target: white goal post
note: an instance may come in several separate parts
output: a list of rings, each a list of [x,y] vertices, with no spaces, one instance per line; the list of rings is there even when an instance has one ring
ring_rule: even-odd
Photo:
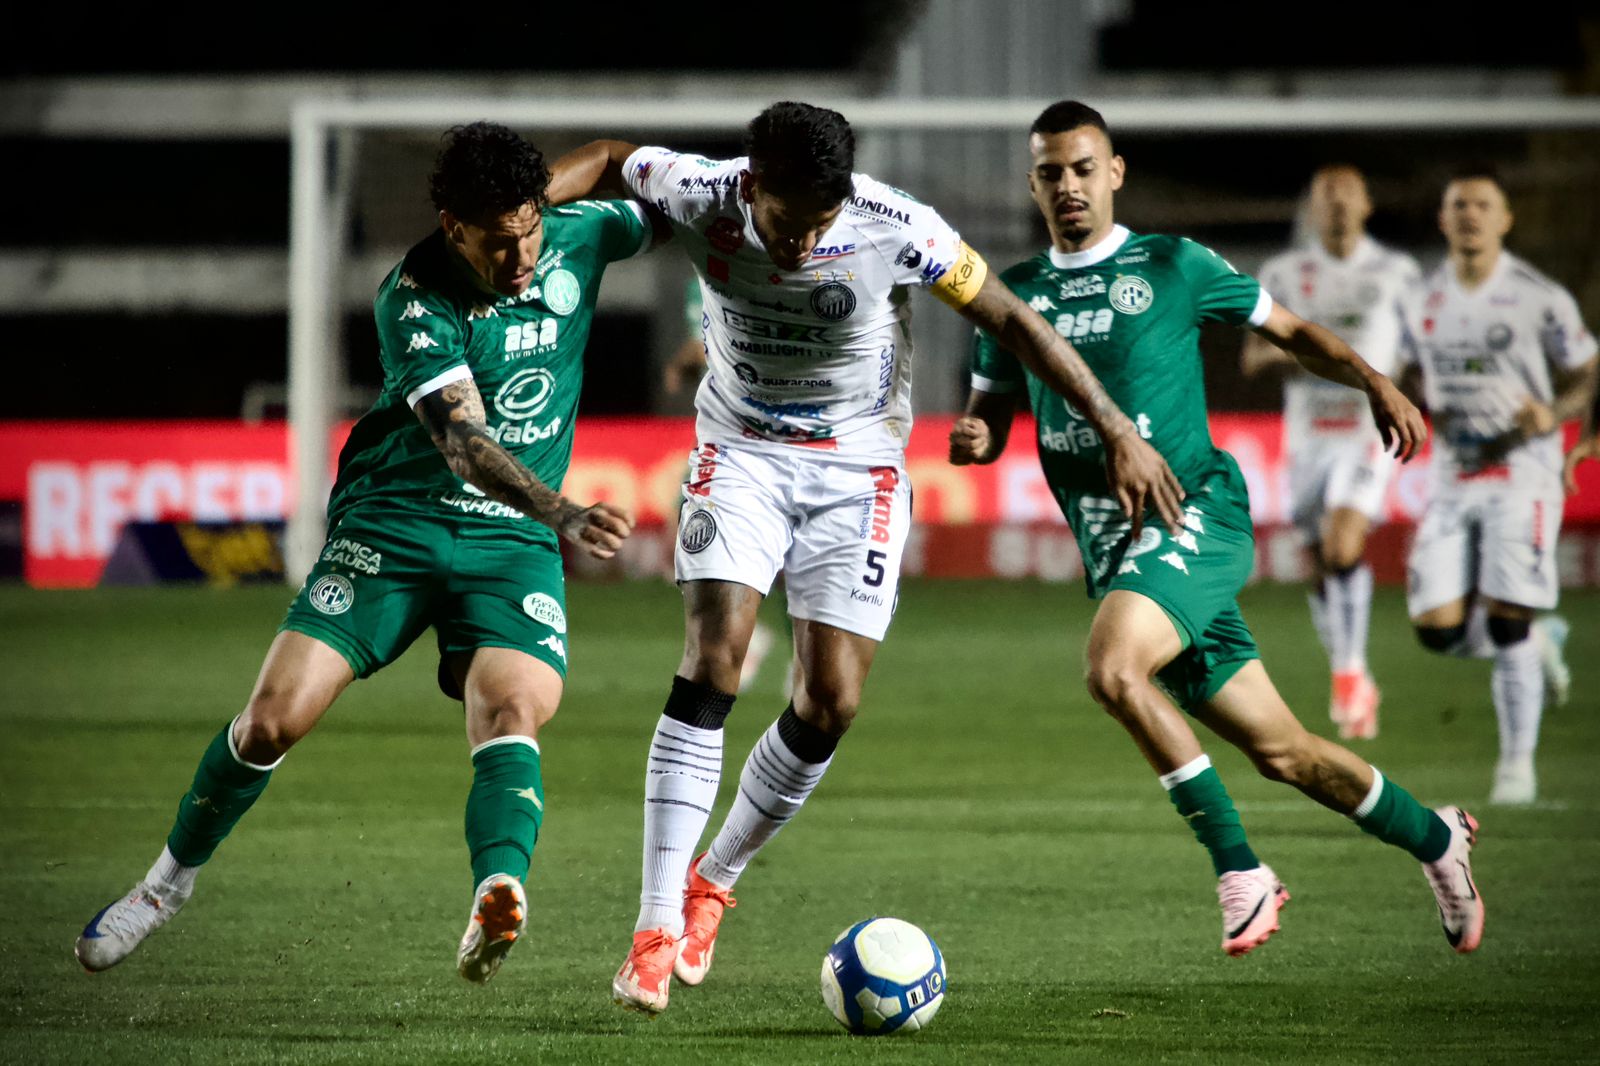
[[[573,131],[624,137],[712,130],[736,135],[756,112],[756,103],[725,98],[630,101],[618,99],[515,101],[502,98],[384,99],[305,99],[294,105],[291,126],[291,191],[288,391],[295,497],[284,548],[287,580],[296,585],[315,562],[323,540],[331,461],[328,443],[334,420],[340,274],[346,259],[343,243],[350,206],[349,160],[359,133],[369,131],[440,131],[453,125],[486,119],[524,130]],[[1117,132],[1247,133],[1577,130],[1600,130],[1600,100],[1572,98],[1436,99],[1262,98],[1210,97],[1098,99],[1094,102]],[[860,132],[1013,132],[1026,129],[1049,99],[816,99],[842,112]]]

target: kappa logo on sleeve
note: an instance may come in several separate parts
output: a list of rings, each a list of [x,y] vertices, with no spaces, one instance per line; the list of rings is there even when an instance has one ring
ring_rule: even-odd
[[[419,332],[412,335],[405,351],[410,352],[439,347],[438,343],[426,332]]]

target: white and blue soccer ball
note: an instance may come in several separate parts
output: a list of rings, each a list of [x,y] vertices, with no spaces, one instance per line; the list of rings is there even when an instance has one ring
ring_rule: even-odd
[[[915,1032],[925,1027],[942,1006],[946,983],[945,963],[937,945],[923,930],[908,922],[893,917],[876,917],[856,923],[838,936],[822,962],[821,979],[822,998],[836,1019],[852,1033],[860,1035],[881,1035],[899,1032]]]

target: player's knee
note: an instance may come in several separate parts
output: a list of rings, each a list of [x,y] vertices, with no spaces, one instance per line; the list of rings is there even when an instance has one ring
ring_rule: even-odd
[[[1443,654],[1448,653],[1465,639],[1467,627],[1465,623],[1452,626],[1433,626],[1415,625],[1414,629],[1419,643],[1428,650]]]
[[[1292,785],[1300,785],[1309,780],[1315,757],[1310,735],[1303,733],[1272,742],[1251,753],[1252,761],[1261,775],[1270,781]]]
[[[858,709],[861,689],[859,684],[850,684],[845,678],[806,678],[803,683],[804,701],[804,713],[800,716],[825,733],[840,737],[851,726]],[[797,714],[802,709],[797,704]]]
[[[286,753],[307,731],[301,720],[289,713],[287,702],[273,698],[276,694],[265,688],[257,692],[234,727],[233,737],[235,748],[240,758],[249,763],[263,765],[274,763]]]
[[[1497,647],[1503,648],[1518,644],[1527,639],[1531,631],[1531,620],[1524,618],[1509,618],[1490,615],[1487,623],[1488,633],[1493,644]]]
[[[1097,660],[1091,660],[1087,668],[1085,680],[1089,693],[1104,708],[1115,716],[1120,717],[1122,709],[1129,705],[1131,694],[1137,686],[1148,681],[1143,672],[1125,659],[1112,657]]]
[[[1345,577],[1360,566],[1363,560],[1363,546],[1359,539],[1353,538],[1326,540],[1321,547],[1321,562],[1324,572],[1333,577]]]
[[[689,649],[681,674],[701,684],[707,684],[724,691],[736,691],[744,658],[744,651],[730,639],[702,639],[693,643]]]
[[[537,736],[539,729],[555,715],[556,706],[530,692],[512,691],[491,696],[474,707],[472,712],[481,720],[481,733],[490,737],[511,736]]]

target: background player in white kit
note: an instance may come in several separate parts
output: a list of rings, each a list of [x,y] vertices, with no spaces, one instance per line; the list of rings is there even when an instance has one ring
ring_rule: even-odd
[[[1367,534],[1381,512],[1395,460],[1383,447],[1362,394],[1297,369],[1294,359],[1254,333],[1246,334],[1243,362],[1247,375],[1276,367],[1291,372],[1285,383],[1285,453],[1290,462],[1291,517],[1308,538],[1316,568],[1309,598],[1315,627],[1329,656],[1332,678],[1330,713],[1345,738],[1375,738],[1379,693],[1367,669],[1366,657],[1373,577],[1364,557]],[[1334,332],[1385,376],[1393,373],[1403,330],[1402,300],[1420,283],[1421,271],[1413,258],[1376,243],[1364,229],[1373,208],[1363,174],[1351,165],[1321,167],[1312,178],[1308,208],[1316,239],[1308,246],[1269,259],[1258,276],[1264,288],[1293,312]]]
[[[616,1003],[655,1014],[666,1008],[672,975],[691,985],[704,980],[730,890],[751,858],[794,814],[819,782],[856,711],[867,672],[895,608],[901,555],[910,522],[910,488],[902,458],[911,427],[909,289],[923,286],[998,340],[1079,410],[1106,442],[1109,484],[1137,526],[1149,506],[1174,530],[1182,522],[1179,482],[1056,331],[988,273],[987,265],[933,210],[867,175],[853,174],[854,134],[838,112],[779,102],[749,124],[746,158],[720,160],[618,142],[595,142],[585,163],[552,176],[552,203],[606,188],[651,202],[668,218],[703,287],[708,371],[696,397],[698,449],[690,456],[675,564],[686,613],[686,650],[650,748],[646,779],[643,889],[632,949],[612,984]],[[791,703],[750,752],[728,817],[705,854],[690,862],[717,795],[724,730],[760,600],[783,570],[802,677]]]
[[[1427,278],[1407,316],[1414,354],[1435,429],[1433,492],[1408,563],[1408,607],[1421,643],[1440,653],[1493,659],[1492,689],[1499,730],[1500,754],[1490,801],[1507,804],[1530,804],[1538,795],[1533,761],[1547,684],[1560,703],[1569,680],[1559,654],[1566,626],[1556,617],[1534,618],[1557,604],[1556,544],[1563,506],[1560,424],[1585,412],[1594,388],[1597,347],[1568,292],[1502,247],[1513,220],[1504,189],[1493,175],[1474,169],[1450,181],[1444,192],[1439,221],[1449,248],[1446,260]]]

